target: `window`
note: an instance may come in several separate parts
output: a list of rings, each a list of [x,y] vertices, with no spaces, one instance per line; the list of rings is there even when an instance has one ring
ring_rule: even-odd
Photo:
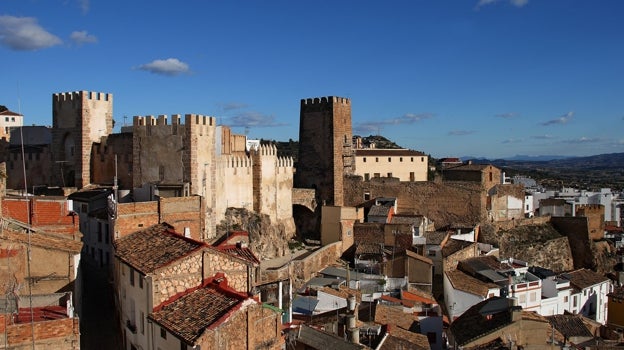
[[[421,162],[424,162],[424,157],[421,157]]]
[[[410,181],[413,181],[411,182],[415,181],[415,174],[414,172],[410,172]]]
[[[392,173],[387,173],[387,177],[391,178],[392,177]]]
[[[185,343],[181,340],[180,343],[180,349],[183,350],[187,350],[187,347]]]
[[[140,314],[140,328],[141,334],[144,334],[145,332],[145,324],[144,322],[145,316],[143,311],[141,311]]]
[[[568,303],[569,298],[567,297],[569,296],[564,296],[563,301],[565,302],[563,303]]]
[[[414,160],[413,156],[412,158],[411,156],[410,161],[413,162]]]
[[[139,275],[138,278],[139,282],[139,286],[142,290],[143,288],[143,276]]]
[[[577,296],[574,296],[573,299],[573,307],[577,307]]]
[[[536,300],[536,292],[531,292],[533,293],[530,293],[529,297],[529,301],[531,302],[535,302]]]
[[[401,162],[403,162],[403,157],[400,157],[399,160]]]
[[[160,330],[160,334],[161,338],[166,339],[167,339],[167,333],[165,329],[161,327]]]
[[[365,164],[366,160],[366,157],[363,157],[363,161]]]
[[[130,269],[130,278],[129,276],[131,286],[134,286],[135,282],[134,270],[132,269]]]
[[[379,160],[378,156],[377,158],[376,156],[375,161],[378,162]]]
[[[369,173],[365,173],[364,175],[364,179],[365,181],[369,181],[370,179],[370,175]]]
[[[525,304],[526,302],[526,294],[522,294],[520,295],[519,296],[519,303],[521,304]]]
[[[432,256],[435,257],[436,255],[436,251],[434,250],[428,250],[428,256]]]
[[[489,181],[492,181],[493,179],[493,175],[491,171],[489,174]]]
[[[380,173],[374,173],[374,177],[377,178],[381,177],[380,176]]]
[[[371,198],[370,192],[365,192],[364,195],[364,200],[370,200]]]
[[[388,162],[391,162],[391,157],[388,157]]]

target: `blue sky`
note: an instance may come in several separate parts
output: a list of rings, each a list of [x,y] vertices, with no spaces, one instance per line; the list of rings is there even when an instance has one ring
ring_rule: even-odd
[[[217,1],[19,0],[0,0],[0,59],[3,79],[0,85],[0,104],[25,115],[25,124],[52,125],[51,94],[81,90],[113,93],[116,127],[131,122],[133,116],[194,113],[218,117],[218,122],[250,137],[281,140],[298,139],[300,99],[333,95],[351,98],[354,135],[380,134],[406,147],[441,157],[449,156],[582,155],[624,152],[624,1],[527,0],[331,1]]]

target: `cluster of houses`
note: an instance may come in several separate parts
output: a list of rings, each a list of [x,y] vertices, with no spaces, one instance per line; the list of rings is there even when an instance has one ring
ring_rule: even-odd
[[[216,127],[214,118],[187,114],[185,126],[177,115],[169,125],[166,117],[138,117],[126,133],[99,135],[89,142],[94,126],[112,129],[112,96],[81,92],[54,96],[54,107],[65,129],[53,131],[46,144],[30,144],[25,154],[11,142],[3,163],[9,186],[21,185],[14,175],[22,165],[43,181],[71,181],[77,188],[50,187],[12,195],[3,185],[1,198],[0,272],[5,302],[0,342],[18,348],[79,349],[85,338],[94,339],[89,319],[93,310],[84,297],[85,284],[97,279],[111,289],[97,301],[111,312],[111,328],[100,332],[119,341],[99,344],[126,349],[490,349],[593,348],[621,346],[624,323],[623,263],[609,265],[617,256],[621,233],[621,197],[605,189],[598,193],[565,191],[541,194],[519,180],[513,185],[500,170],[490,165],[464,164],[458,159],[444,159],[439,176],[431,181],[429,157],[418,151],[363,148],[358,137],[350,144],[350,100],[333,97],[302,101],[302,121],[327,114],[343,126],[330,128],[334,134],[327,136],[317,122],[308,125],[307,143],[323,143],[306,148],[296,173],[291,159],[278,156],[274,147],[257,145],[223,127]],[[529,234],[531,254],[523,254],[520,234],[511,233],[511,242],[494,243],[492,232],[546,224],[552,233],[542,241]],[[232,207],[255,214],[247,224],[236,222],[219,236],[218,224]],[[291,241],[292,233],[318,229],[316,239]],[[37,165],[54,163],[58,174],[37,175]],[[124,175],[117,177],[117,150],[123,154]],[[271,231],[260,223],[262,215],[279,228]],[[297,175],[309,181],[304,189],[293,185]],[[4,113],[11,124],[22,116]],[[249,229],[257,226],[266,231],[252,234]],[[112,179],[113,183],[97,184],[97,179]],[[161,159],[148,151],[157,146]],[[67,160],[54,162],[60,151]],[[14,125],[5,124],[5,137]],[[81,126],[68,120],[89,121]],[[167,169],[175,161],[182,166]]]

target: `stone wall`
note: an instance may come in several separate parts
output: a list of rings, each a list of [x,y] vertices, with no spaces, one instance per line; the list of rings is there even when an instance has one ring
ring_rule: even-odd
[[[251,290],[249,282],[254,280],[253,271],[249,264],[240,259],[224,253],[212,248],[207,248],[204,253],[203,264],[203,272],[204,278],[209,278],[220,272],[225,274],[229,286],[239,292],[248,292]]]
[[[363,181],[361,177],[355,176],[345,178],[345,206],[357,206],[364,202],[365,193],[371,198],[380,197],[396,197],[398,206],[397,213],[410,213],[423,215],[434,221],[436,228],[456,223],[476,223],[486,217],[486,193],[478,182],[445,182],[441,183],[429,182],[401,182],[386,178],[371,179],[370,181]]]
[[[229,317],[224,323],[210,327],[197,341],[197,342],[202,349],[222,349],[227,350],[250,349],[277,350],[285,346],[281,336],[281,325],[279,313],[269,309],[264,308],[259,304],[252,304],[250,305],[244,305],[239,309],[231,312]]]
[[[100,141],[101,137],[109,135],[112,131],[113,113],[113,94],[104,93],[80,91],[54,94],[52,101],[53,117],[52,140],[52,185],[67,186],[81,188],[89,184],[91,177],[91,159],[92,143]]]
[[[295,174],[295,187],[302,188],[316,188],[318,199],[321,204],[342,206],[344,203],[343,176],[352,172],[352,160],[351,147],[352,137],[351,114],[351,99],[330,96],[326,97],[301,100],[300,111],[299,152],[297,170]]]
[[[100,142],[96,142],[92,144],[91,156],[92,160],[91,167],[91,182],[97,184],[106,184],[113,185],[115,176],[117,176],[119,189],[132,190],[133,156],[133,137],[132,133],[110,134]]]
[[[499,256],[502,258],[506,258],[510,257],[528,262],[532,266],[537,266],[552,270],[557,273],[574,270],[574,266],[571,249],[567,237],[561,237],[543,242],[536,241],[519,243],[513,240],[508,240],[502,239]]]
[[[171,297],[188,289],[199,286],[203,280],[203,275],[202,262],[203,255],[200,250],[172,264],[167,265],[153,272],[153,302],[154,308]]]
[[[574,262],[574,269],[587,268],[592,269],[596,268],[592,253],[591,241],[590,239],[588,225],[586,217],[552,217],[551,222],[555,229],[561,234],[567,237],[569,242]]]
[[[443,258],[443,271],[448,271],[456,269],[459,262],[466,259],[478,256],[477,248],[477,244],[474,243],[448,256]]]
[[[336,242],[325,246],[317,250],[313,253],[300,260],[293,260],[292,264],[293,274],[293,288],[299,288],[301,286],[318,272],[329,266],[334,265],[340,257],[342,252],[342,242]]]

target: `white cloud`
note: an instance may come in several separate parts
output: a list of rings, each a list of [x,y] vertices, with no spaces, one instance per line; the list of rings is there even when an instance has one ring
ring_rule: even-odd
[[[282,126],[287,125],[282,123],[276,123],[274,115],[267,115],[256,112],[250,111],[252,112],[245,112],[231,118],[230,127],[269,127]]]
[[[453,136],[461,136],[473,134],[476,131],[468,130],[453,130],[448,132],[448,135]]]
[[[578,144],[594,143],[602,141],[601,139],[597,138],[589,138],[584,136],[577,139],[571,139],[562,141],[565,143]]]
[[[514,112],[510,112],[506,113],[496,114],[495,116],[500,118],[507,119],[515,118],[515,117],[519,116],[519,114]]]
[[[6,16],[0,16],[0,43],[11,49],[21,51],[32,51],[51,47],[62,43],[61,39],[42,28],[37,22],[37,18]]]
[[[149,63],[145,64],[139,66],[138,69],[147,71],[152,73],[157,74],[172,76],[190,72],[188,64],[181,61],[176,58],[170,58],[162,60],[155,60]]]
[[[544,126],[555,125],[561,125],[566,124],[571,120],[575,113],[571,111],[567,113],[566,114],[554,119],[542,123],[540,124]]]
[[[529,0],[508,0],[509,3],[514,6],[520,8],[525,6],[528,4]],[[476,6],[476,9],[498,2],[500,0],[479,0]]]
[[[78,0],[78,4],[83,14],[85,14],[89,11],[90,7],[90,0]]]
[[[531,137],[534,139],[543,140],[554,139],[555,137],[551,135],[547,134],[543,134],[545,135],[536,135]]]
[[[509,139],[503,140],[501,143],[505,144],[518,143],[522,142],[524,140],[515,138],[511,138]]]
[[[71,33],[70,38],[75,44],[80,45],[87,43],[95,43],[99,40],[94,35],[90,35],[87,31],[75,31]]]

